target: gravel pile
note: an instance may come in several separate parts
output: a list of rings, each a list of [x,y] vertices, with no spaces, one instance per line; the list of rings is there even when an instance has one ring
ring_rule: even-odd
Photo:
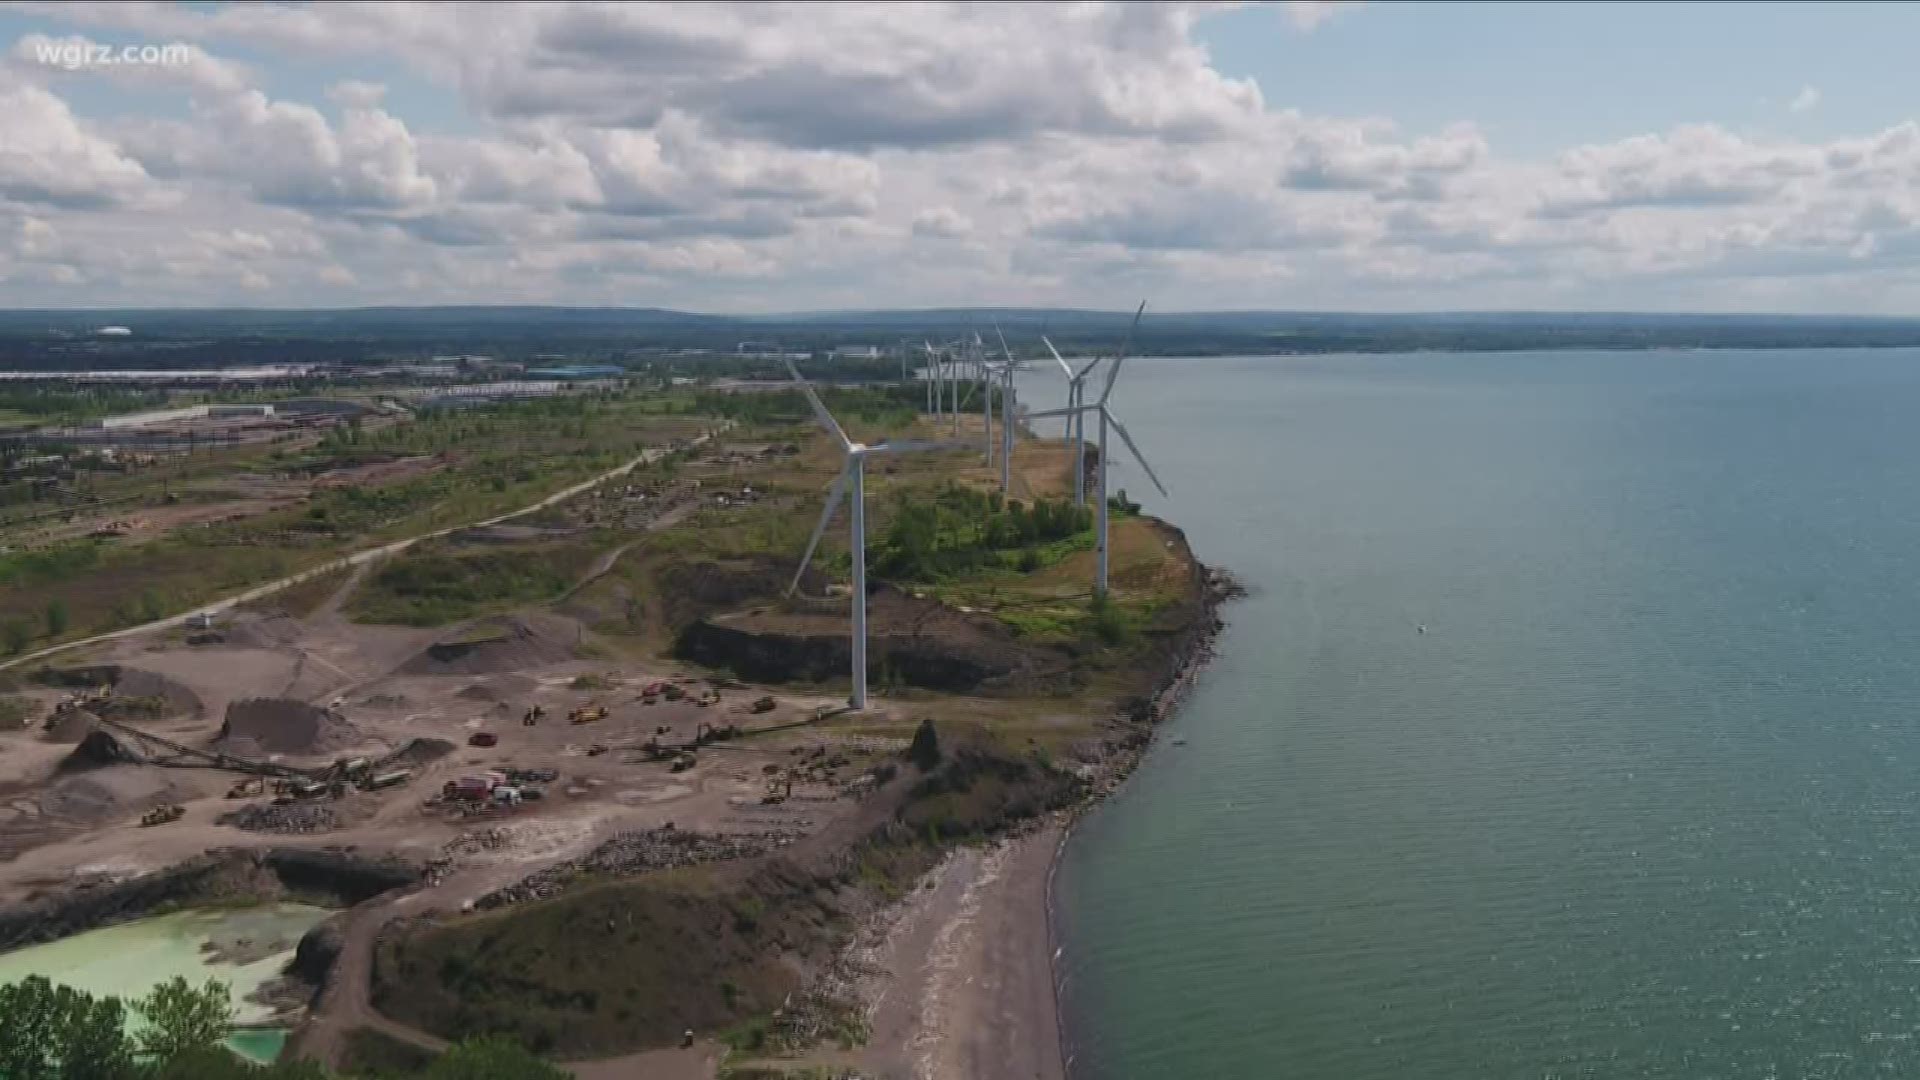
[[[511,837],[504,830],[496,828],[465,833],[444,845],[444,852],[450,856],[468,855],[484,851],[494,851],[510,845]]]
[[[218,824],[227,825],[249,831],[282,834],[308,834],[332,831],[340,826],[338,817],[331,805],[314,803],[294,803],[282,805],[257,804],[224,814],[216,819]]]
[[[480,897],[473,906],[483,910],[552,897],[560,893],[571,879],[583,875],[622,876],[760,855],[791,842],[800,834],[774,833],[730,835],[714,835],[664,828],[649,831],[619,834],[582,857],[557,863],[533,874],[514,884]]]

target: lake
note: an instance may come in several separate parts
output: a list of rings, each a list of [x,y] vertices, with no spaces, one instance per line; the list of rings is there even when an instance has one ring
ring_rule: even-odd
[[[1199,557],[1236,573],[1252,592],[1225,612],[1230,628],[1190,702],[1126,788],[1078,829],[1056,883],[1066,1009],[1077,1080],[1729,1077],[1920,1076],[1920,430],[1920,352],[1838,351],[1553,353],[1129,361],[1114,405],[1174,493],[1162,501],[1129,461],[1113,483],[1186,530]],[[1027,380],[1036,409],[1059,399],[1058,379]]]

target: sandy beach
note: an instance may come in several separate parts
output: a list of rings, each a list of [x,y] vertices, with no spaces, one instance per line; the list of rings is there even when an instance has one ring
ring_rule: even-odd
[[[856,959],[873,971],[867,1013],[873,1036],[866,1046],[847,1056],[847,1062],[879,1080],[940,1080],[987,1077],[1015,1080],[1065,1080],[1053,978],[1048,889],[1052,863],[1066,826],[1057,820],[1031,832],[982,847],[958,849],[878,925],[856,950]]]

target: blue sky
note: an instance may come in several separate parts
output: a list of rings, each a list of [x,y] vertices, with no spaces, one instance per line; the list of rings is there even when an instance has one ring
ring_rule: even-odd
[[[1391,116],[1415,131],[1457,122],[1475,122],[1503,152],[1541,158],[1579,143],[1607,141],[1692,123],[1718,123],[1740,131],[1807,138],[1830,138],[1882,129],[1911,118],[1920,96],[1920,4],[1692,3],[1375,4],[1331,17],[1311,34],[1290,33],[1257,7],[1210,16],[1198,30],[1222,71],[1256,78],[1272,103],[1325,114]],[[1820,94],[1816,106],[1794,114],[1787,106],[1808,85]]]
[[[622,302],[723,310],[1007,303],[1123,305],[1143,292],[1164,306],[1428,310],[1468,308],[1920,312],[1920,70],[1920,7],[1870,4],[1004,4],[292,5],[9,3],[0,16],[0,302],[20,305]],[[112,46],[181,43],[195,50],[184,65],[60,68],[36,62],[34,49],[76,41]]]

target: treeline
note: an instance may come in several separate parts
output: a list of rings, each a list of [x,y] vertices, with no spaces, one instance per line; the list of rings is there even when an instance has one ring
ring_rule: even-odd
[[[236,1028],[227,986],[214,980],[197,989],[179,977],[130,1003],[113,996],[98,997],[33,976],[17,984],[0,987],[0,1080],[331,1080],[335,1075],[309,1060],[258,1066],[233,1054],[223,1045]],[[420,1070],[356,1075],[387,1080],[565,1080],[568,1075],[508,1041],[489,1039],[466,1043],[449,1050]],[[131,1035],[127,1031],[130,1014],[140,1021]]]
[[[841,424],[859,422],[885,428],[905,427],[917,418],[925,393],[917,384],[870,386],[860,388],[816,387],[825,405]],[[674,411],[690,415],[715,416],[751,423],[813,420],[810,408],[799,390],[786,389],[747,393],[706,390],[696,391]]]
[[[1030,505],[948,482],[929,499],[905,501],[897,507],[882,536],[872,564],[877,576],[906,581],[934,581],[992,566],[1029,571],[1040,568],[1060,553],[1047,549],[1088,532],[1092,524],[1092,510],[1063,500],[1037,500]]]

